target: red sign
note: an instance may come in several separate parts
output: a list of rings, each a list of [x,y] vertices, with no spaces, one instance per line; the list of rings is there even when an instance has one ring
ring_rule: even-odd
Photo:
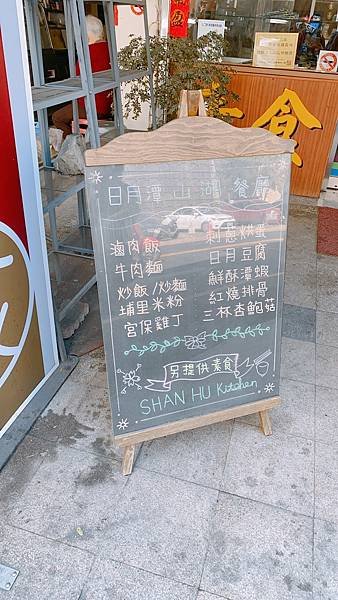
[[[318,65],[320,71],[327,72],[337,72],[338,54],[337,52],[326,52],[321,51],[319,56]]]
[[[143,15],[144,11],[144,8],[139,6],[131,6],[131,12],[136,15],[139,16]]]
[[[169,25],[169,35],[172,37],[187,37],[188,31],[188,21],[190,9],[190,0],[171,0],[170,6]]]
[[[10,198],[6,189],[6,185],[2,185],[0,197],[0,220],[8,225],[18,236],[27,249],[27,242],[26,231],[23,208],[15,142],[12,117],[4,55],[1,33],[0,30],[0,104],[2,113],[0,125],[0,154],[1,158],[0,167],[0,174],[2,183],[7,182],[11,183]]]

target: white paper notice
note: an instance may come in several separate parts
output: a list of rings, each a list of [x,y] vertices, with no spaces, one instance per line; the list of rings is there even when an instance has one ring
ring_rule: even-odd
[[[224,36],[225,26],[225,21],[221,20],[216,20],[198,19],[198,25],[197,36],[198,38],[211,32],[214,32],[220,35]]]

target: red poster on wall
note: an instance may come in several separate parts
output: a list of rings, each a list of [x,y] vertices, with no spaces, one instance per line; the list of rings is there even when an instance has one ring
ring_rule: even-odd
[[[172,37],[187,37],[188,31],[188,21],[190,9],[190,0],[171,0],[170,4],[169,27],[169,35]]]

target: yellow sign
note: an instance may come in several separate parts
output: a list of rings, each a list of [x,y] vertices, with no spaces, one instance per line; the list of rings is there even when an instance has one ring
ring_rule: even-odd
[[[252,125],[252,127],[264,127],[269,124],[269,131],[285,139],[290,139],[295,131],[300,122],[309,129],[322,128],[320,121],[308,111],[295,92],[286,88],[283,92]],[[293,161],[298,167],[302,166],[302,159],[295,151],[292,156]]]
[[[255,35],[255,41],[253,57],[253,66],[258,67],[281,68],[285,69],[294,67],[298,40],[298,33],[275,33],[257,32]]]
[[[251,126],[254,127],[266,127],[268,124],[268,130],[284,139],[290,139],[295,132],[299,123],[310,129],[323,129],[319,120],[309,112],[298,96],[295,91],[285,88],[283,92]],[[245,114],[238,108],[223,107],[218,111],[222,114],[234,118],[242,118]],[[301,167],[303,162],[298,153],[294,152],[292,156],[292,161],[296,166]]]

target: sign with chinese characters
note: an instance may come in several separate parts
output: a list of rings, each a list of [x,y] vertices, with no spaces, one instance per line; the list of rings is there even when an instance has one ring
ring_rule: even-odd
[[[300,124],[309,129],[322,129],[321,123],[305,106],[295,91],[285,88],[282,94],[276,98],[270,106],[253,122],[252,127],[268,127],[269,131],[285,139],[291,139]],[[244,112],[237,108],[230,108],[226,107],[220,110],[223,114],[227,114],[235,119],[244,117]],[[303,167],[303,161],[300,155],[294,150],[292,157],[292,162],[298,167]],[[296,141],[296,148],[298,144]]]
[[[255,40],[253,58],[253,66],[259,67],[280,68],[292,69],[294,66],[298,40],[298,33],[277,33],[257,32],[255,35]]]
[[[281,153],[280,148],[290,144],[260,130],[249,130],[254,139],[273,139],[277,149],[272,155],[136,164],[87,166],[86,174],[112,407],[114,435],[119,436],[278,395],[283,281],[290,168],[290,153]],[[217,122],[217,128],[243,139],[244,132],[214,119],[197,118],[178,120],[162,128],[163,134],[190,121]],[[161,135],[161,130],[141,136]]]
[[[326,73],[336,73],[338,69],[338,51],[333,51],[321,50],[318,57],[317,65],[316,70]]]
[[[169,33],[170,37],[187,37],[188,33],[188,23],[190,7],[190,0],[171,0],[170,3],[169,26]]]
[[[224,36],[225,28],[225,20],[207,19],[198,19],[198,23],[197,36],[198,38],[208,34],[208,33],[213,32],[218,34]]]

